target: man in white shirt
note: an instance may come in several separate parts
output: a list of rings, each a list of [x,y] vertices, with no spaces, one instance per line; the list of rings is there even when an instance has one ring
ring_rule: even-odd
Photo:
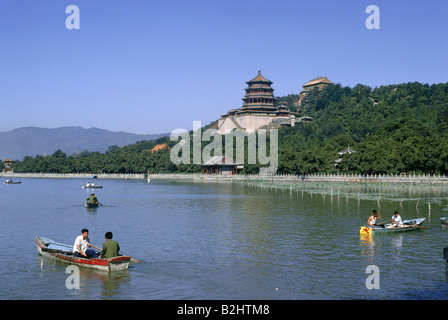
[[[392,226],[390,227],[402,227],[403,225],[402,219],[398,212],[396,211],[395,211],[393,216],[392,217]]]
[[[82,234],[76,238],[74,244],[73,248],[73,252],[74,254],[82,257],[91,258],[97,258],[97,254],[95,250],[91,249],[88,248],[91,247],[101,250],[101,248],[96,247],[90,244],[90,241],[88,237],[88,233],[89,233],[88,229],[83,229],[81,232]]]

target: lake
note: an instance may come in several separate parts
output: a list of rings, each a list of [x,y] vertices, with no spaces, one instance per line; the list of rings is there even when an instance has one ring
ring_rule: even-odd
[[[81,189],[88,179],[52,179],[14,178],[23,184],[0,186],[1,256],[2,281],[0,299],[132,299],[170,300],[237,299],[251,300],[342,299],[448,299],[448,287],[442,251],[448,244],[448,231],[441,228],[440,218],[448,215],[447,186],[311,184],[288,188],[262,187],[256,183],[224,182],[203,183],[190,181],[154,180],[149,183],[143,180],[94,179],[95,184],[104,188],[94,190],[102,206],[93,210],[82,207],[91,190]],[[112,231],[121,248],[121,253],[139,260],[127,270],[110,273],[80,268],[80,289],[67,289],[67,266],[38,255],[34,239],[37,235],[72,245],[82,228],[89,228],[91,243],[101,248],[106,231]],[[379,235],[367,238],[359,236],[359,227],[366,223],[372,209],[378,209],[383,219],[389,219],[397,209],[404,219],[425,217],[428,230]],[[368,289],[366,285],[370,272],[365,273],[369,266],[376,266],[379,288]]]

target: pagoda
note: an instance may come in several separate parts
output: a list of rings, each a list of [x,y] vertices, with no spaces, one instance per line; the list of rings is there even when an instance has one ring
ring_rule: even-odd
[[[261,71],[258,71],[258,75],[254,79],[247,81],[248,86],[249,87],[245,88],[246,93],[243,99],[244,103],[238,112],[241,114],[247,113],[258,114],[271,114],[276,113],[277,109],[275,106],[276,99],[273,94],[274,89],[271,86],[273,82],[265,78],[261,75]]]
[[[274,83],[261,75],[261,71],[258,71],[258,75],[254,79],[245,82],[249,85],[245,88],[245,94],[242,107],[237,109],[233,109],[222,115],[218,123],[218,130],[222,135],[234,129],[242,129],[248,132],[252,132],[261,127],[268,127],[276,118],[276,123],[284,122],[292,126],[294,122],[292,113],[288,112],[285,106],[281,106],[278,108],[275,106],[276,100],[273,93],[274,89],[270,86]]]

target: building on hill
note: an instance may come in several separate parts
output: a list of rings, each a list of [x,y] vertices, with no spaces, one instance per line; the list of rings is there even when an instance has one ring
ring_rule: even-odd
[[[171,148],[167,145],[169,144],[166,143],[162,144],[158,144],[153,148],[151,149],[151,153],[153,153],[160,150],[164,149],[168,149],[166,150],[171,151]]]
[[[274,119],[281,125],[289,125],[293,126],[295,122],[295,117],[294,113],[288,111],[285,106],[275,107],[276,99],[273,94],[274,89],[270,86],[274,83],[262,76],[259,70],[258,75],[254,78],[246,82],[249,86],[245,89],[246,93],[243,99],[243,104],[241,108],[231,110],[225,114],[223,114],[218,122],[218,132],[224,135],[234,129],[241,129],[247,132],[253,132],[260,128],[269,128]]]
[[[4,165],[5,167],[4,171],[9,172],[13,172],[11,165],[12,167],[12,160],[8,158],[4,160]]]
[[[204,162],[201,166],[201,173],[204,174],[232,175],[238,174],[241,169],[243,169],[243,164],[235,163],[231,157],[225,156],[214,156]]]
[[[311,80],[303,86],[302,85],[303,89],[300,93],[299,99],[293,104],[296,106],[300,106],[304,100],[303,100],[307,93],[308,92],[315,88],[319,90],[321,90],[325,88],[334,84],[334,82],[332,82],[326,77],[318,77],[316,78]]]
[[[339,158],[334,161],[336,169],[337,167],[339,171],[340,169],[340,165],[342,161],[343,156],[346,154],[352,154],[356,152],[356,151],[350,148],[350,146],[347,147],[347,148],[339,152],[338,151]]]
[[[315,88],[318,88],[318,90],[321,90],[328,86],[335,84],[332,82],[326,77],[319,77],[309,81],[309,82],[302,86],[303,88],[303,90],[299,93],[303,94]]]

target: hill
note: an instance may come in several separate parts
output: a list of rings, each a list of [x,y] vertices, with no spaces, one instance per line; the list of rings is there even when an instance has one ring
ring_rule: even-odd
[[[298,95],[288,95],[277,99],[301,115],[313,118],[312,122],[301,122],[292,127],[281,128],[278,132],[278,173],[304,174],[313,173],[357,173],[361,174],[388,173],[394,174],[409,173],[425,173],[448,174],[448,83],[432,84],[410,83],[382,86],[373,89],[360,83],[352,88],[336,84],[320,91],[314,89],[307,94],[300,104],[295,103]],[[82,152],[77,155],[69,156],[59,151],[49,156],[26,157],[21,161],[13,163],[14,172],[49,172],[62,173],[85,172],[118,173],[173,172],[177,173],[190,172],[200,172],[201,166],[193,164],[174,165],[170,159],[170,151],[164,150],[152,153],[151,149],[157,144],[166,143],[172,148],[175,143],[166,136],[153,140],[142,141],[119,148],[111,148],[104,153],[94,152]],[[258,173],[262,164],[249,164],[246,157],[243,173]],[[349,154],[339,155],[349,147],[357,152]],[[202,148],[208,143],[203,142]]]
[[[97,128],[92,128],[86,129],[78,126],[76,127],[64,127],[51,129],[34,127],[24,127],[5,132],[0,132],[0,159],[9,158],[15,160],[22,160],[25,156],[50,155],[59,149],[68,154],[76,154],[85,151],[94,151],[103,152],[107,151],[109,147],[114,146],[120,147],[135,143],[142,140],[151,140],[170,135],[168,134],[137,134],[122,132],[114,132]]]

